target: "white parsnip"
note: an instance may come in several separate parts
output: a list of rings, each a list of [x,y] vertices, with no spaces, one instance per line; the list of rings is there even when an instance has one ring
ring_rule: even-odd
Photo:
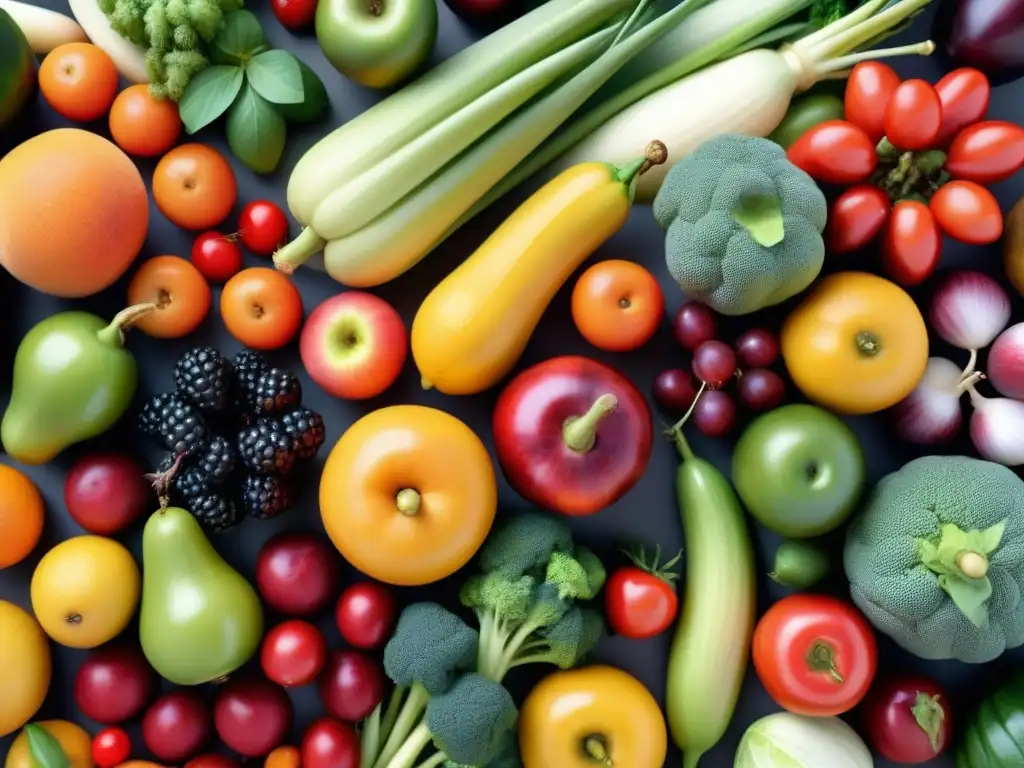
[[[66,43],[87,42],[88,38],[80,25],[73,19],[68,16],[48,9],[14,0],[0,0],[0,9],[6,11],[25,35],[34,53],[45,54],[57,47]]]

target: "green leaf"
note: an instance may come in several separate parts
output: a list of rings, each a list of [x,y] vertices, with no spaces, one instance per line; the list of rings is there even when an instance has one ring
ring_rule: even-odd
[[[27,724],[25,729],[29,750],[29,755],[33,768],[69,768],[70,763],[66,754],[57,739],[42,727],[36,724]]]
[[[286,126],[283,117],[247,82],[228,112],[226,130],[228,144],[235,156],[254,172],[269,173],[275,170],[283,154],[286,138]]]
[[[211,54],[214,61],[220,64],[245,65],[248,60],[269,49],[269,43],[260,22],[254,14],[245,10],[238,10],[224,16],[224,25],[211,46]]]
[[[243,71],[239,66],[216,65],[208,68],[192,78],[179,104],[179,113],[187,134],[194,134],[217,119],[229,108],[236,98],[241,88],[244,75]]]
[[[304,96],[302,71],[298,61],[294,55],[284,50],[269,50],[249,60],[245,70],[250,84],[262,97],[273,104],[300,104]]]
[[[328,107],[328,97],[323,83],[315,72],[299,59],[297,59],[302,75],[303,98],[301,103],[293,104],[281,104],[275,105],[287,122],[307,123],[316,120],[322,116]]]

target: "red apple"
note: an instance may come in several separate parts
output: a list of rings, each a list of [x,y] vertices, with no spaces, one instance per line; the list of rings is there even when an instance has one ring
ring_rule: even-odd
[[[263,757],[282,743],[292,722],[292,704],[284,689],[264,680],[231,680],[220,688],[214,706],[214,724],[218,735],[224,744],[245,757]]]
[[[74,681],[74,696],[78,709],[93,721],[104,724],[119,724],[132,719],[139,714],[154,693],[157,676],[138,647],[120,643],[115,643],[93,650],[79,668]]]
[[[179,689],[160,697],[149,708],[143,716],[142,725],[143,739],[147,748],[161,761],[180,764],[200,751],[212,736],[211,717],[207,704],[196,691]]]
[[[327,607],[335,597],[340,577],[340,566],[337,551],[325,536],[314,532],[294,531],[277,534],[266,542],[258,554],[256,566],[256,583],[264,603],[272,609],[289,616],[309,616]]]
[[[112,453],[101,453],[84,456],[71,467],[64,486],[65,504],[71,517],[83,528],[94,534],[111,535],[119,532],[136,520],[151,504],[152,489],[145,478],[145,470],[130,456]]]
[[[394,383],[403,368],[408,352],[408,336],[405,325],[396,310],[383,299],[365,292],[350,291],[325,300],[311,313],[303,327],[300,339],[300,356],[305,369],[314,382],[334,397],[349,399],[366,399],[380,395]]]

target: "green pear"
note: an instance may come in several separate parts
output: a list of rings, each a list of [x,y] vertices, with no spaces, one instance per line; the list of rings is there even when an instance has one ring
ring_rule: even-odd
[[[217,553],[197,521],[187,510],[177,507],[166,507],[152,514],[145,526],[143,534],[143,581],[139,631],[142,650],[150,664],[162,677],[177,685],[196,685],[226,677],[250,659],[258,648],[263,633],[263,618],[260,600],[254,588]]]

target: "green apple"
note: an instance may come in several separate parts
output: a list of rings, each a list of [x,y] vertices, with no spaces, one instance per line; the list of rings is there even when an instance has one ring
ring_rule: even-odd
[[[817,536],[838,528],[853,511],[861,495],[865,480],[865,465],[863,453],[857,437],[843,421],[827,411],[813,405],[797,404],[777,408],[755,419],[746,429],[738,441],[732,460],[733,481],[738,494],[751,515],[767,528],[787,537],[798,538]]]
[[[326,57],[339,72],[362,85],[377,88],[385,88],[398,84],[416,70],[428,58],[437,36],[438,16],[435,0],[320,0],[315,17],[316,36]]]

